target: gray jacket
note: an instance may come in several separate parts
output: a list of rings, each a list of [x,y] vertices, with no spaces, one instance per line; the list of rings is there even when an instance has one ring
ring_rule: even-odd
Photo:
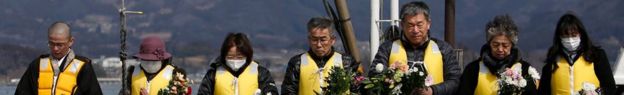
[[[433,85],[431,87],[433,91],[433,95],[452,95],[456,90],[458,86],[459,82],[459,78],[461,75],[461,68],[456,58],[456,56],[453,52],[453,48],[447,43],[443,41],[432,38],[422,45],[423,46],[415,47],[411,46],[403,36],[400,40],[402,41],[406,51],[408,60],[415,61],[423,61],[424,57],[424,52],[427,46],[430,41],[435,41],[443,55],[443,69],[444,82],[439,84]],[[389,62],[388,62],[392,47],[393,41],[387,41],[380,45],[377,54],[376,54],[372,63],[369,68],[374,69],[377,64],[382,64],[387,68]],[[369,70],[368,76],[371,76],[377,74],[374,70]]]

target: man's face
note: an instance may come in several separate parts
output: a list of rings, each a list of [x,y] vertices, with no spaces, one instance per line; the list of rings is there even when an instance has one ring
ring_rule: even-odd
[[[405,17],[401,23],[402,29],[406,38],[410,41],[411,44],[415,45],[419,45],[423,43],[424,43],[427,38],[429,29],[430,29],[430,20],[427,18],[426,18],[424,14],[421,13],[416,15],[411,15],[405,16]]]
[[[494,37],[489,43],[491,51],[491,55],[493,55],[493,57],[499,60],[501,60],[505,58],[510,55],[511,49],[513,44],[512,43],[509,38],[503,35],[497,35],[499,36],[494,36]]]
[[[50,34],[49,36],[49,40],[48,45],[51,51],[51,55],[56,59],[59,59],[66,55],[68,52],[70,47],[72,46],[73,42],[73,38],[68,35],[58,34]]]
[[[314,53],[318,56],[324,56],[330,53],[331,49],[331,48],[335,42],[335,39],[331,36],[331,32],[329,28],[324,29],[322,28],[314,28],[310,30],[309,29],[309,34],[308,38],[309,44],[313,53]]]

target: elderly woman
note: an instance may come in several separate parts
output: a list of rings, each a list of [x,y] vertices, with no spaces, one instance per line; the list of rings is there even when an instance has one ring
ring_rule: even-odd
[[[220,55],[215,62],[210,65],[210,68],[203,79],[199,89],[198,95],[278,95],[277,89],[270,73],[269,70],[259,65],[257,62],[253,61],[253,51],[249,41],[245,34],[239,33],[230,33],[226,38],[222,46]]]
[[[542,78],[542,82],[539,87],[539,95],[555,94],[559,95],[582,94],[586,95],[592,93],[594,95],[598,94],[607,95],[615,95],[615,84],[610,65],[604,50],[598,47],[593,45],[581,21],[575,16],[575,15],[567,13],[561,17],[557,25],[554,36],[553,43],[548,52],[546,63],[542,70],[543,73]]]
[[[517,39],[518,30],[511,18],[507,15],[500,16],[496,16],[493,21],[490,21],[486,26],[486,44],[482,46],[480,56],[480,58],[468,64],[463,73],[457,94],[464,95],[470,94],[479,95],[496,95],[501,94],[506,95],[511,94],[536,95],[537,90],[535,83],[539,76],[533,67],[531,67],[529,63],[521,59],[517,46]],[[522,76],[514,79],[515,83],[520,85],[511,86],[502,84],[511,84],[504,81],[497,81],[499,80],[509,78],[510,75],[518,75]],[[523,88],[523,90],[513,90],[508,88]]]
[[[130,81],[131,85],[130,85],[132,95],[160,95],[162,89],[167,89],[171,86],[170,81],[178,81],[171,76],[180,76],[184,78],[186,74],[183,69],[175,67],[171,62],[172,55],[168,52],[166,50],[164,41],[160,38],[155,36],[150,36],[143,39],[140,46],[140,52],[132,57],[136,58],[139,62],[139,65],[135,67],[131,67],[135,70],[129,72],[132,74]],[[180,94],[187,95],[191,94],[190,87],[185,86],[182,88],[177,88],[180,90],[185,90],[175,94]],[[170,90],[162,93],[167,93],[179,92],[174,90]]]

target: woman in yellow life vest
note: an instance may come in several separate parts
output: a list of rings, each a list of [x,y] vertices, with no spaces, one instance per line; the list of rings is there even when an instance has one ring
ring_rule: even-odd
[[[539,95],[545,95],[549,94],[554,95],[564,95],[579,94],[579,92],[586,93],[598,93],[604,95],[615,95],[615,84],[609,61],[604,50],[597,46],[593,45],[580,19],[571,13],[567,13],[562,16],[557,24],[553,40],[553,44],[550,48],[547,55],[546,64],[543,68],[542,79],[539,88]]]
[[[521,59],[517,45],[517,40],[518,30],[512,19],[507,15],[500,16],[496,16],[493,21],[490,21],[486,26],[485,33],[486,31],[486,44],[481,47],[481,57],[478,59],[468,64],[463,73],[457,94],[458,95],[498,95],[499,90],[510,90],[508,89],[500,89],[499,83],[503,81],[497,81],[502,78],[501,74],[509,69],[518,71],[525,81],[518,81],[518,86],[525,89],[521,91],[513,91],[510,93],[522,93],[522,95],[537,95],[536,81],[539,79],[539,75],[535,69],[536,68],[531,67],[529,63]]]
[[[134,56],[139,62],[139,66],[131,67],[130,75],[130,89],[131,95],[159,95],[159,91],[168,87],[173,79],[179,71],[184,77],[185,74],[181,68],[177,68],[172,65],[169,61],[172,55],[166,51],[164,42],[159,37],[153,36],[148,36],[142,40],[140,47],[140,52]],[[186,94],[191,94],[190,87],[186,88],[188,89],[178,88],[178,90],[187,90]]]
[[[239,33],[229,33],[222,45],[220,55],[214,62],[210,64],[210,68],[207,72],[202,81],[198,90],[198,95],[278,95],[277,89],[269,70],[252,60],[253,52],[251,44],[245,34]]]

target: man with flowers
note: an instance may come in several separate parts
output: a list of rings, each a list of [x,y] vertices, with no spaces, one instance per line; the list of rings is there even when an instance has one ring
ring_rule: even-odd
[[[370,68],[376,68],[376,70],[369,70],[369,76],[374,76],[380,74],[377,70],[385,71],[392,64],[397,64],[408,65],[410,69],[415,66],[416,63],[422,63],[427,74],[425,83],[425,87],[421,87],[415,88],[412,94],[429,95],[448,95],[453,93],[457,87],[461,73],[460,67],[454,54],[452,46],[441,40],[430,37],[429,32],[431,21],[429,14],[429,7],[423,1],[414,1],[402,6],[400,13],[402,36],[398,39],[382,43],[379,47]]]
[[[464,70],[457,94],[462,95],[472,94],[475,95],[537,95],[536,83],[539,78],[539,75],[536,70],[520,57],[519,50],[517,49],[518,31],[517,27],[509,15],[500,15],[495,17],[493,21],[488,22],[485,29],[486,38],[486,42],[481,49],[480,58],[468,64]]]
[[[350,67],[355,67],[355,64],[352,58],[348,55],[335,51],[333,46],[336,41],[336,38],[332,31],[332,21],[329,19],[320,17],[316,17],[309,20],[307,26],[307,34],[309,49],[308,51],[290,58],[286,71],[282,85],[281,94],[286,95],[314,95],[325,92],[320,88],[328,86],[328,83],[325,81],[334,67],[339,68],[343,68],[349,71],[355,71],[356,69]]]

